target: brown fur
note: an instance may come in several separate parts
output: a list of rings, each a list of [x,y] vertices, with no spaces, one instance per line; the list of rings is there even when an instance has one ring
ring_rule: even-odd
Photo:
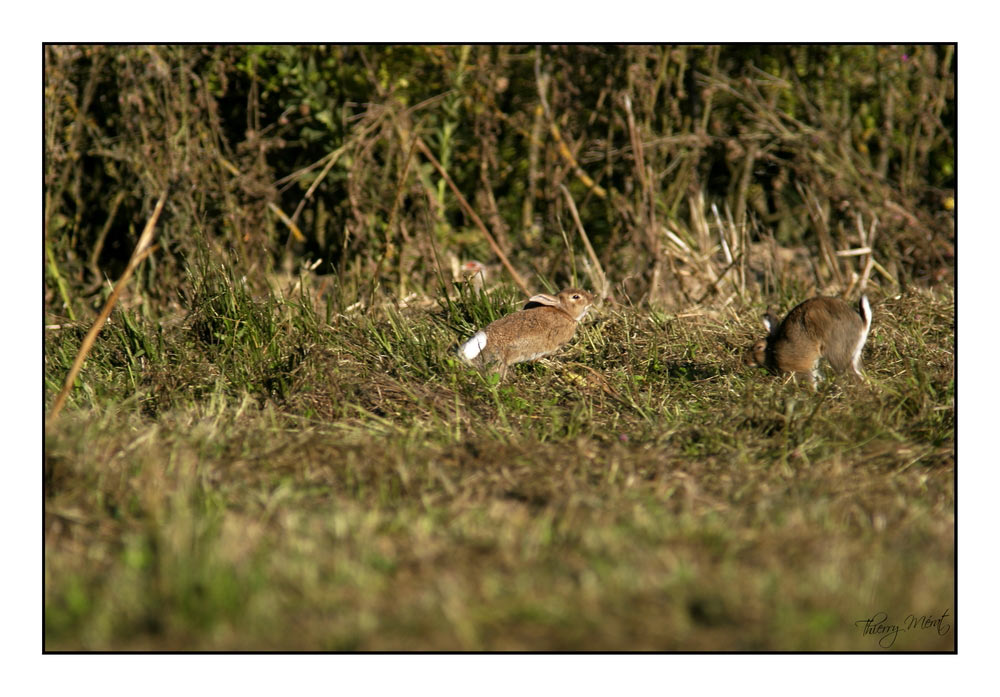
[[[817,297],[805,301],[791,310],[780,325],[770,311],[764,321],[770,332],[767,339],[759,340],[750,349],[747,362],[766,366],[773,371],[806,374],[814,385],[819,358],[826,358],[837,374],[851,369],[856,378],[861,378],[859,357],[856,363],[854,353],[866,328],[864,300],[859,301],[859,312],[842,300],[831,297]]]
[[[537,295],[530,299],[523,309],[493,322],[484,329],[487,339],[487,343],[475,360],[484,365],[495,364],[499,366],[501,376],[505,375],[508,367],[516,363],[533,360],[556,351],[573,337],[578,321],[593,303],[593,297],[588,291],[573,288],[560,291],[557,296]]]

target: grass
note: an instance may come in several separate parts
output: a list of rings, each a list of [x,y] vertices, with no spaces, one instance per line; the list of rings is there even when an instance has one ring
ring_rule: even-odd
[[[45,433],[45,649],[50,650],[881,650],[856,622],[883,611],[899,625],[909,615],[954,615],[954,291],[910,289],[895,298],[872,295],[875,318],[865,357],[868,384],[831,379],[816,392],[740,364],[742,351],[760,332],[758,305],[690,317],[615,305],[594,311],[569,345],[551,360],[514,367],[504,382],[459,363],[454,350],[471,331],[516,306],[518,292],[501,288],[351,313],[343,295],[316,299],[306,290],[255,297],[228,269],[196,264],[182,316],[155,317],[118,309],[96,343],[60,420]],[[57,392],[86,328],[69,325],[45,337],[46,402]],[[890,650],[953,650],[954,625],[950,631],[901,631]],[[774,303],[787,311],[792,297]]]

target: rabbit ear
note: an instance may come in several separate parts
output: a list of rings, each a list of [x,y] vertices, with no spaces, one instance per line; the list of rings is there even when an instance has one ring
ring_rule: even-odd
[[[557,298],[547,294],[537,294],[528,299],[525,305],[533,304],[537,304],[553,306],[559,306],[561,301]]]
[[[773,335],[777,331],[778,323],[776,316],[769,309],[762,319],[769,336]]]

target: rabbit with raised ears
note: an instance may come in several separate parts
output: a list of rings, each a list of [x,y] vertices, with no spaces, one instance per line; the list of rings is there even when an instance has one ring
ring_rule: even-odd
[[[482,365],[497,364],[502,378],[506,375],[507,368],[516,363],[530,361],[555,352],[573,337],[577,324],[587,313],[594,301],[592,294],[582,289],[572,288],[560,291],[557,295],[539,294],[530,297],[523,309],[494,321],[463,344],[458,355],[467,362]]]
[[[747,363],[766,366],[773,371],[806,374],[815,388],[819,358],[825,358],[836,372],[842,373],[850,369],[857,378],[863,378],[861,354],[868,337],[872,319],[872,311],[867,297],[862,294],[856,310],[844,301],[833,297],[818,297],[807,300],[792,309],[780,324],[774,314],[768,311],[763,320],[769,336],[754,343],[747,357]]]

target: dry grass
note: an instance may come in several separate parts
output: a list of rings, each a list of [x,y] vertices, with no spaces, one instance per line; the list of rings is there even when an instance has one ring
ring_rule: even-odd
[[[76,405],[46,434],[46,649],[619,650],[877,650],[854,622],[882,610],[901,622],[909,613],[932,614],[954,607],[953,298],[921,290],[875,302],[875,322],[866,356],[870,385],[827,383],[817,394],[738,364],[739,353],[757,331],[752,307],[733,322],[606,308],[553,360],[517,367],[499,384],[462,366],[452,356],[460,334],[447,328],[445,310],[387,310],[370,320],[321,321],[305,304],[254,305],[287,378],[282,388],[268,372],[268,354],[255,353],[256,338],[245,335],[231,347],[190,327],[163,333],[158,360],[151,350],[145,371],[137,359],[128,357],[127,334],[108,332],[84,374]],[[901,632],[894,649],[952,650],[955,633]],[[136,360],[135,389],[102,376],[121,375],[109,362]],[[485,295],[467,299],[468,314],[487,313]],[[226,351],[240,351],[237,369]],[[134,322],[144,337],[153,327]]]

